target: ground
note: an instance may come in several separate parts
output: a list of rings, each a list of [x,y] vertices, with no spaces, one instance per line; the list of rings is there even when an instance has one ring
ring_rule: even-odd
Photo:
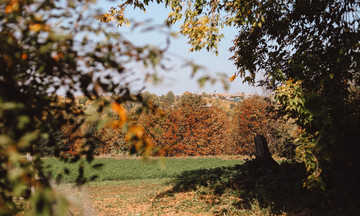
[[[97,183],[92,183],[86,186],[79,188],[75,188],[70,184],[59,186],[58,191],[63,194],[73,203],[70,209],[70,215],[96,215],[100,216],[125,215],[129,216],[142,215],[232,215],[237,211],[237,215],[255,215],[260,212],[267,214],[265,210],[254,209],[253,214],[251,214],[251,210],[246,212],[235,208],[236,204],[240,202],[239,198],[226,196],[218,196],[210,195],[205,192],[197,191],[180,192],[172,193],[172,187],[169,183],[169,179],[150,179],[146,180],[118,181],[109,181]]]

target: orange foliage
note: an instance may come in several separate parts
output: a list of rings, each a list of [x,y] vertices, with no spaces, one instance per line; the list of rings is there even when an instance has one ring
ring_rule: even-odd
[[[272,126],[271,119],[269,115],[266,111],[268,104],[263,98],[255,96],[244,100],[239,103],[235,108],[232,121],[232,135],[234,147],[234,154],[246,154],[251,155],[254,151],[255,144],[254,143],[254,136],[258,134],[264,135],[269,142]],[[271,143],[268,144],[271,145]]]
[[[227,132],[230,122],[226,116],[225,112],[216,107],[205,107],[200,98],[192,95],[185,99],[178,105],[163,111],[166,113],[163,118],[158,114],[143,114],[139,120],[139,124],[143,126],[146,132],[149,136],[158,150],[157,154],[167,156],[215,155],[224,154],[224,149],[228,139]]]
[[[268,104],[262,97],[252,97],[238,102],[230,118],[224,110],[206,103],[200,96],[195,96],[189,93],[183,95],[179,102],[172,106],[163,109],[150,109],[150,112],[141,114],[136,121],[130,112],[129,114],[123,104],[113,103],[111,108],[117,117],[108,122],[105,127],[94,131],[96,139],[96,149],[95,153],[99,154],[118,153],[123,153],[127,154],[130,150],[134,153],[141,153],[168,156],[218,155],[225,154],[243,154],[251,155],[254,151],[254,136],[258,134],[264,135],[268,141],[270,149],[275,141],[271,135],[271,131],[275,126],[270,114],[266,112]],[[69,124],[63,129],[64,135],[68,138],[67,145],[69,148],[68,154],[73,155],[80,151],[84,143],[84,139],[82,137],[88,130],[90,126],[85,124],[74,133],[72,130],[75,127]]]

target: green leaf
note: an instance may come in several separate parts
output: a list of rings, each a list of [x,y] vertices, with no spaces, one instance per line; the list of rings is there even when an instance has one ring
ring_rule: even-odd
[[[202,89],[204,87],[206,83],[210,78],[211,77],[206,76],[204,77],[203,77],[199,79],[198,80],[199,85]]]
[[[10,136],[4,134],[0,134],[0,144],[1,146],[5,146],[10,145],[13,141],[10,137]]]
[[[19,147],[25,148],[29,146],[31,143],[33,141],[38,138],[39,134],[38,132],[30,132],[26,134],[20,139],[19,143]]]

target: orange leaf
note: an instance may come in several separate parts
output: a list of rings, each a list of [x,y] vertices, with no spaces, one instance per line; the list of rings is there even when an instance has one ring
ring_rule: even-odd
[[[126,120],[127,121],[126,109],[124,108],[122,104],[119,104],[115,102],[115,104],[114,102],[111,106],[111,109],[115,112],[120,116],[120,120],[123,124]]]
[[[229,82],[233,82],[235,80],[236,76],[237,75],[234,75],[229,78]]]
[[[24,53],[25,54],[22,54],[21,58],[23,59],[21,60],[26,60],[28,56],[28,55]]]
[[[29,27],[30,30],[36,32],[40,31],[42,29],[42,25],[38,23],[34,24],[31,24]]]
[[[10,14],[13,10],[11,5],[7,5],[9,6],[6,6],[5,11],[6,14]]]

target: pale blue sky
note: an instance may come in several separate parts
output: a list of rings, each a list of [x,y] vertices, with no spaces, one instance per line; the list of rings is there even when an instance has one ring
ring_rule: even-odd
[[[171,39],[170,45],[167,56],[171,58],[170,65],[177,67],[160,75],[165,77],[163,83],[154,85],[150,83],[146,84],[146,90],[159,95],[164,94],[171,90],[176,94],[180,94],[186,91],[195,92],[205,92],[209,93],[220,92],[225,92],[221,83],[217,83],[214,85],[207,83],[203,89],[199,87],[196,77],[192,79],[190,77],[191,72],[190,68],[180,67],[183,63],[181,59],[187,59],[205,67],[207,72],[214,76],[219,72],[225,73],[230,77],[237,71],[232,61],[228,60],[232,55],[228,50],[232,45],[232,41],[237,33],[236,29],[227,27],[223,32],[225,36],[220,43],[219,48],[219,55],[217,56],[205,50],[198,52],[189,52],[190,46],[186,42],[186,38],[181,36]],[[147,9],[146,13],[139,10],[134,10],[128,7],[125,13],[126,17],[137,22],[145,22],[152,25],[162,24],[169,11],[163,5],[151,4]],[[141,32],[140,30],[130,31],[131,27],[120,27],[120,31],[124,33],[125,37],[134,43],[143,45],[146,44],[163,47],[166,45],[166,35],[151,31],[149,32]],[[231,83],[228,92],[232,93],[239,92],[243,92],[255,94],[262,94],[261,88],[256,88],[243,83],[239,78],[235,82]],[[123,2],[115,1],[111,2],[105,1],[98,1],[98,5],[106,10]],[[171,31],[178,32],[178,25],[172,27]],[[199,76],[202,74],[199,71]]]

